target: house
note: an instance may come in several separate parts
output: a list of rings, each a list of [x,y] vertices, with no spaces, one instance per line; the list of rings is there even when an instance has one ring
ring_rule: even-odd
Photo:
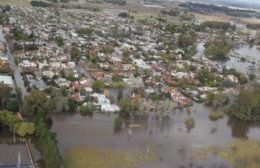
[[[94,93],[95,94],[91,95],[97,99],[97,104],[101,106],[101,111],[107,113],[114,113],[119,111],[120,110],[119,106],[115,105],[116,104],[111,104],[110,100],[107,98],[106,98],[104,94],[100,94]]]
[[[2,83],[9,86],[9,87],[14,88],[15,86],[13,79],[11,76],[4,75],[0,75],[0,83]]]

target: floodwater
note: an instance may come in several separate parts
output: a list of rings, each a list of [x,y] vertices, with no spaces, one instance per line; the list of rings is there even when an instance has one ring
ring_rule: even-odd
[[[246,58],[246,60],[245,62],[241,61],[241,59],[237,57],[230,55],[230,59],[225,62],[219,63],[223,66],[225,66],[229,68],[234,68],[238,71],[247,74],[251,74],[249,73],[254,72],[258,73],[260,71],[258,67],[258,66],[260,62],[260,50],[255,46],[251,46],[247,44],[240,44],[235,47],[233,51],[235,53],[242,57]],[[197,53],[195,56],[196,58],[200,58],[204,56],[205,46],[204,48],[205,42],[199,42],[196,47]]]
[[[201,104],[194,103],[189,115],[186,109],[180,110],[173,110],[168,120],[157,119],[152,112],[146,121],[140,122],[141,127],[129,130],[126,126],[120,133],[114,133],[113,126],[115,115],[109,115],[95,114],[93,118],[85,117],[79,114],[71,115],[58,115],[53,117],[53,126],[52,130],[57,133],[58,146],[63,156],[70,150],[75,148],[88,147],[107,148],[116,149],[137,150],[145,152],[150,151],[152,147],[156,155],[156,160],[137,166],[137,168],[174,168],[187,167],[219,168],[223,167],[228,168],[233,168],[227,161],[211,153],[207,160],[203,161],[198,161],[192,157],[192,151],[202,147],[208,147],[213,145],[222,146],[231,143],[238,138],[245,138],[249,139],[260,140],[260,125],[256,124],[251,124],[231,119],[227,116],[217,121],[211,121],[208,116],[212,110]],[[238,61],[238,58],[231,58],[227,63],[235,68],[247,71],[250,63]],[[109,96],[116,101],[120,97],[129,96],[130,92],[126,90],[115,89],[110,91]],[[245,57],[244,53],[252,53],[252,56],[257,58],[258,51],[247,46],[240,46],[243,47],[234,50]],[[190,114],[195,120],[195,127],[189,131],[186,127],[185,120]],[[203,56],[204,48],[202,43],[196,48],[199,49],[197,56]]]
[[[206,162],[198,162],[191,157],[193,149],[215,145],[223,146],[230,143],[236,138],[244,138],[260,140],[260,126],[256,125],[250,125],[247,123],[231,120],[227,117],[214,122],[209,119],[209,114],[211,110],[206,107],[202,104],[195,103],[193,107],[190,115],[194,117],[196,123],[194,128],[190,130],[187,129],[185,125],[185,120],[189,114],[188,114],[186,110],[174,110],[171,115],[169,120],[157,120],[151,115],[147,122],[141,122],[142,127],[133,129],[131,135],[128,134],[129,130],[125,128],[119,133],[114,133],[113,128],[114,115],[107,115],[97,114],[92,118],[82,116],[78,114],[72,115],[59,115],[54,117],[53,127],[53,131],[57,133],[58,146],[63,156],[70,149],[82,147],[90,147],[133,150],[147,151],[153,145],[157,158],[156,160],[146,164],[140,165],[140,168],[156,168],[160,167],[167,168],[173,168],[183,166],[201,166],[210,168],[216,165],[219,167],[224,165],[227,167],[231,167],[228,162],[212,155]]]

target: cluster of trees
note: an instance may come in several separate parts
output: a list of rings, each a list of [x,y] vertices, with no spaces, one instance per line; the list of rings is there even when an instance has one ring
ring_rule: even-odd
[[[236,26],[229,23],[230,22],[215,21],[205,21],[207,22],[203,22],[201,25],[201,26],[203,29],[207,27],[213,29],[218,29],[229,30],[227,29],[235,30],[236,28]]]
[[[118,16],[124,18],[130,17],[128,16],[130,15],[126,12],[122,12],[118,13]]]
[[[248,86],[241,90],[241,91],[237,97],[236,97],[235,101],[231,106],[229,110],[230,114],[235,117],[241,120],[250,121],[260,121],[260,86],[257,84],[256,84],[252,86]]]
[[[195,24],[190,24],[184,23],[182,24],[170,23],[165,27],[165,31],[169,31],[171,33],[184,33],[191,32],[191,31],[199,29],[199,26],[193,25]]]
[[[32,90],[29,95],[25,98],[24,103],[23,110],[26,115],[30,115],[32,117],[35,124],[35,132],[36,144],[39,149],[40,149],[44,162],[44,166],[47,168],[60,168],[62,164],[62,161],[56,142],[55,134],[50,131],[52,121],[50,115],[53,109],[52,108],[51,101],[44,92],[37,90]]]
[[[54,38],[55,43],[60,47],[63,47],[64,45],[64,41],[62,37],[60,36],[58,36]]]
[[[14,39],[18,41],[34,41],[38,38],[37,37],[34,33],[32,33],[29,35],[23,32],[23,31],[16,28],[14,28],[13,30],[12,28],[12,32],[11,30]]]
[[[9,16],[5,13],[0,13],[0,25],[8,24],[9,22]]]
[[[202,69],[198,72],[197,77],[200,82],[203,86],[207,86],[216,87],[221,86],[221,85],[223,81],[219,76],[212,72],[207,68],[204,68]]]
[[[89,36],[93,33],[93,29],[87,28],[81,28],[77,30],[76,33],[80,36]]]
[[[194,44],[196,40],[196,35],[188,33],[184,34],[181,34],[178,39],[178,46],[183,49],[186,49]]]
[[[92,87],[94,91],[98,92],[102,91],[105,87],[106,86],[104,81],[100,80],[96,80],[93,84],[93,85]]]
[[[211,59],[221,61],[225,61],[229,59],[228,53],[229,54],[231,49],[231,45],[227,42],[224,40],[213,40],[215,41],[211,41],[206,44],[206,47],[205,54],[211,58]]]
[[[126,5],[127,4],[126,0],[104,0],[105,2],[117,5]]]
[[[137,115],[137,113],[140,109],[140,102],[137,101],[129,98],[123,98],[125,99],[121,99],[119,105],[120,103],[120,109],[118,117],[115,118],[114,123],[114,131],[120,131],[125,120],[129,120],[132,116],[133,117],[135,118]]]
[[[31,3],[32,6],[37,7],[48,7],[49,5],[49,4],[43,1],[40,1],[32,0]]]
[[[250,23],[252,24],[247,24],[247,28],[254,29],[260,29],[260,24],[256,24]]]
[[[65,3],[69,3],[71,1],[69,0],[48,0],[49,2],[58,3],[58,2]]]
[[[177,16],[181,13],[179,11],[175,10],[171,10],[167,11],[165,10],[161,10],[161,14],[166,15],[173,16]]]
[[[71,59],[75,61],[79,61],[81,57],[82,53],[77,47],[72,47],[71,52],[70,50]]]
[[[17,94],[12,94],[12,88],[7,85],[6,85],[2,83],[0,83],[0,104],[1,102],[0,107],[2,109],[6,109],[10,111],[17,112],[19,111],[20,97],[20,93],[18,88],[17,90]]]
[[[26,122],[19,120],[17,116],[12,112],[5,110],[1,111],[0,112],[0,123],[5,126],[7,126],[10,130],[10,132],[15,131],[19,136],[23,137],[27,135],[33,135],[35,131],[35,127],[34,123],[30,122]]]

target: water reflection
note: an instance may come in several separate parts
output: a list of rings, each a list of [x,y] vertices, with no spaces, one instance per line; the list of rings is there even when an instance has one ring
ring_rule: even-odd
[[[115,116],[111,115],[105,115],[97,114],[92,118],[82,116],[78,114],[69,116],[67,115],[59,115],[54,117],[53,131],[57,133],[58,145],[62,154],[65,154],[68,150],[79,147],[92,147],[117,149],[138,150],[146,152],[151,150],[151,146],[156,152],[157,159],[154,162],[143,165],[142,168],[157,168],[159,167],[168,168],[193,165],[207,167],[219,167],[223,166],[230,167],[228,163],[222,159],[215,156],[210,156],[210,159],[200,163],[195,162],[192,158],[192,150],[201,147],[207,147],[213,145],[223,146],[227,144],[232,143],[235,138],[241,138],[256,139],[260,140],[260,135],[259,126],[237,121],[226,117],[213,123],[208,117],[211,110],[202,104],[197,104],[195,103],[189,114],[184,110],[175,110],[166,118],[157,119],[152,112],[146,120],[138,120],[142,127],[130,128],[124,128],[120,133],[116,134],[113,131],[113,124]],[[185,123],[186,115],[191,115],[195,120],[196,123],[194,128],[188,132]]]
[[[231,117],[228,121],[228,126],[230,126],[232,134],[232,137],[237,138],[248,138],[248,135],[247,135],[249,131],[250,127],[250,123],[248,122],[239,121],[239,120],[232,118]]]

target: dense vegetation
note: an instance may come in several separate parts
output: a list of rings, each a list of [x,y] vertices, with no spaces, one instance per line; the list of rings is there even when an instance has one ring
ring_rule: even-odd
[[[224,40],[213,40],[215,41],[211,41],[206,44],[206,47],[205,54],[210,57],[210,58],[214,60],[225,61],[230,58],[229,57],[228,55],[231,49],[231,46]]]
[[[15,131],[19,136],[23,137],[27,135],[31,135],[34,134],[35,128],[35,127],[34,123],[30,122],[25,122],[21,120],[12,112],[5,110],[1,111],[0,112],[0,123],[5,126],[7,126],[10,130],[10,132]]]
[[[247,28],[254,29],[260,29],[260,24],[256,24],[250,23],[252,24],[247,24]]]
[[[49,5],[49,4],[43,1],[37,1],[33,0],[32,2],[31,0],[31,5],[35,7],[48,7]]]
[[[247,121],[260,121],[260,89],[259,85],[255,85],[253,86],[247,87],[241,90],[241,91],[237,97],[233,105],[231,105],[230,110],[229,109],[231,115],[239,119]]]
[[[21,30],[14,28],[16,29],[12,29],[13,38],[18,41],[34,41],[38,38],[37,37],[34,33],[28,34],[25,33]]]
[[[32,90],[29,95],[25,98],[24,107],[24,111],[27,115],[31,115],[33,118],[36,128],[35,139],[36,137],[36,144],[39,149],[40,149],[44,162],[44,166],[47,168],[60,168],[62,163],[61,156],[60,156],[58,148],[56,144],[55,135],[51,132],[50,131],[51,123],[51,119],[50,115],[52,111],[51,101],[50,100],[44,92],[36,90]]]
[[[216,29],[221,29],[226,30],[230,29],[235,30],[235,25],[231,25],[229,22],[215,21],[207,21],[205,22],[204,22],[201,24],[202,28],[209,27],[207,28]]]
[[[161,14],[166,15],[173,16],[177,16],[181,13],[179,11],[175,10],[168,10],[170,11],[165,10],[161,10]]]
[[[92,34],[93,30],[89,28],[81,28],[77,30],[76,33],[80,36],[90,36]]]
[[[117,5],[125,5],[128,3],[124,0],[104,0],[105,2]]]

